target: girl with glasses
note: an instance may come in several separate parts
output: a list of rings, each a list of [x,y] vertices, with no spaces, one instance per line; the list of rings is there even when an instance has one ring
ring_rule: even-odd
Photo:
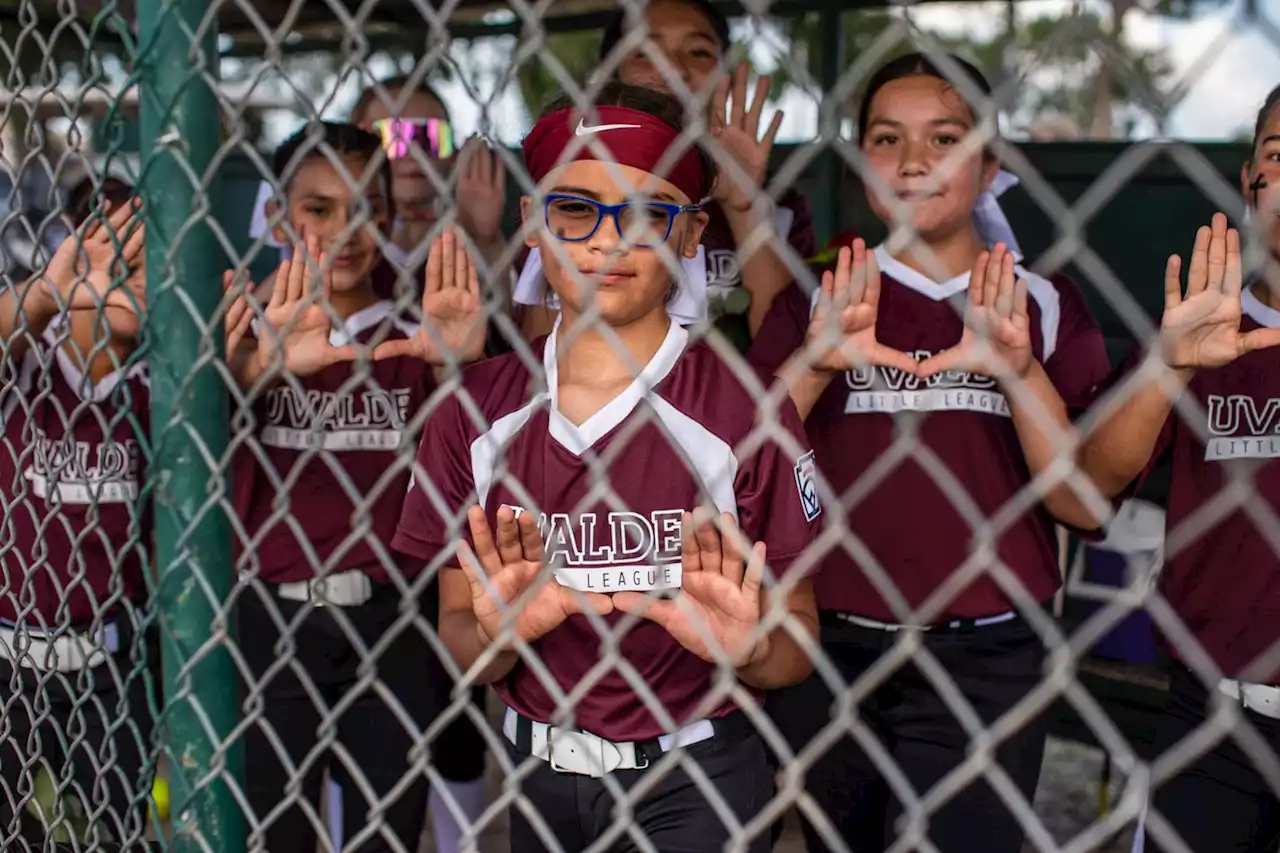
[[[708,294],[697,314],[676,314],[679,321],[690,325],[709,317],[733,344],[745,352],[776,296],[793,279],[785,255],[800,261],[813,255],[817,247],[808,205],[794,188],[785,188],[776,199],[764,196],[774,141],[783,116],[777,111],[770,121],[762,115],[771,80],[763,76],[751,84],[745,63],[731,73],[724,63],[730,47],[728,19],[714,5],[703,0],[655,0],[644,7],[643,17],[649,40],[623,54],[621,44],[631,19],[622,11],[604,28],[600,51],[601,68],[620,82],[673,95],[686,87],[695,97],[710,98],[709,135],[723,162],[733,161],[747,177],[744,184],[723,171],[702,202],[707,219],[698,256],[686,266],[690,287]],[[554,300],[548,299],[533,259],[525,261],[515,290],[515,302],[526,306],[521,322],[527,337],[547,332],[554,319]],[[749,254],[738,251],[741,244],[758,240],[761,228],[774,233]]]
[[[583,850],[597,841],[623,848],[642,833],[654,850],[712,852],[736,836],[755,852],[769,849],[767,824],[744,831],[721,818],[725,806],[741,825],[757,818],[774,793],[764,743],[740,706],[759,702],[763,691],[802,679],[812,666],[795,637],[817,630],[811,592],[795,563],[812,539],[819,511],[811,484],[812,461],[789,403],[767,427],[758,424],[755,399],[706,343],[693,341],[670,313],[684,294],[679,261],[694,258],[707,217],[699,207],[714,179],[714,167],[697,149],[676,153],[684,109],[665,94],[609,83],[585,114],[563,99],[540,118],[523,145],[525,163],[540,192],[521,203],[562,313],[550,335],[532,344],[537,369],[513,354],[490,359],[464,374],[462,388],[433,412],[424,428],[416,475],[393,544],[441,571],[441,637],[461,670],[494,687],[507,706],[502,729],[511,760],[528,766],[511,819],[512,851]],[[627,820],[618,820],[617,787],[630,791]],[[681,751],[707,779],[697,779],[680,765]]]

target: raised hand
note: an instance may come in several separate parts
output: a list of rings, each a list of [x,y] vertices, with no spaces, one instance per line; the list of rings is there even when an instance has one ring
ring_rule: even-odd
[[[140,199],[112,209],[107,202],[99,212],[92,215],[78,231],[64,240],[37,281],[55,310],[92,310],[104,305],[122,308],[136,313],[135,302],[139,300],[145,284],[131,270],[142,267],[145,231],[141,218]]]
[[[228,358],[237,351],[250,329],[253,316],[247,297],[247,290],[237,296],[227,310],[225,317],[225,339],[226,347],[225,352]],[[224,292],[230,292],[235,285],[236,272],[232,270],[226,270],[223,279]]]
[[[332,289],[331,272],[326,255],[319,254],[317,239],[312,237],[295,245],[292,258],[283,260],[277,271],[269,302],[264,311],[255,357],[262,372],[275,366],[296,376],[311,375],[333,364],[356,359],[360,349],[353,345],[334,346],[330,338],[332,323],[324,306],[329,303]],[[308,285],[319,280],[319,289]],[[283,356],[283,365],[277,364]]]
[[[725,657],[734,668],[743,667],[761,658],[767,649],[767,640],[756,636],[761,614],[762,582],[766,549],[764,543],[756,543],[745,560],[735,543],[741,534],[732,515],[725,513],[720,518],[720,531],[709,519],[696,522],[692,514],[685,512],[682,522],[682,578],[680,591],[674,599],[655,599],[642,592],[619,592],[612,595],[615,610],[637,614],[663,627],[687,650],[710,662],[717,662]]]
[[[1251,351],[1280,345],[1280,329],[1261,328],[1248,332],[1240,331],[1243,277],[1239,236],[1236,229],[1227,227],[1227,218],[1220,213],[1214,215],[1211,226],[1201,227],[1197,233],[1188,270],[1185,297],[1181,281],[1182,260],[1178,255],[1169,256],[1165,273],[1165,303],[1159,337],[1162,358],[1171,368],[1184,369],[1220,367]]]
[[[776,112],[762,138],[760,134],[761,114],[766,102],[771,80],[768,76],[757,79],[751,105],[747,107],[748,67],[744,61],[731,78],[722,77],[716,87],[711,106],[710,132],[747,175],[750,183],[746,186],[725,171],[721,171],[712,193],[714,199],[729,210],[744,212],[751,207],[758,189],[763,186],[773,145],[783,118],[783,112]],[[732,83],[732,99],[730,103],[730,83]]]
[[[489,645],[497,641],[505,625],[512,624],[514,636],[526,642],[536,640],[558,627],[571,615],[592,611],[602,615],[612,612],[613,604],[609,596],[575,591],[556,582],[544,569],[541,533],[529,513],[516,514],[511,508],[503,507],[498,510],[496,540],[482,507],[474,506],[468,511],[468,522],[475,546],[473,552],[463,541],[461,564],[470,586],[473,610],[484,642]]]
[[[881,280],[874,253],[867,250],[863,240],[856,238],[851,247],[839,249],[836,270],[823,272],[822,293],[811,318],[806,338],[806,347],[813,356],[811,363],[813,370],[846,371],[870,365],[891,367],[914,375],[917,363],[912,356],[878,343],[876,332]]]
[[[375,360],[405,356],[418,358],[434,365],[447,365],[450,356],[464,362],[474,361],[482,355],[485,341],[485,318],[480,297],[477,268],[462,240],[447,228],[432,244],[427,261],[422,309],[423,318],[416,334],[406,339],[386,341],[375,348],[373,355]]]
[[[1015,276],[1015,259],[1002,242],[988,252],[981,253],[971,270],[962,338],[958,344],[919,363],[917,374],[923,378],[947,371],[968,373],[1000,379],[1025,377],[1033,361],[1026,283]]]
[[[506,195],[505,169],[500,156],[491,150],[484,140],[477,137],[468,141],[460,152],[459,167],[461,171],[457,187],[458,210],[457,217],[460,224],[477,244],[489,244],[501,239],[501,223],[505,211]]]

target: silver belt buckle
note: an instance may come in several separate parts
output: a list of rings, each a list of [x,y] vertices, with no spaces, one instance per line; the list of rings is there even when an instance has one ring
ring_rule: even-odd
[[[613,743],[586,732],[565,729],[551,728],[548,733],[549,741],[549,764],[554,771],[600,778],[619,767],[622,759],[621,753]]]
[[[317,606],[322,607],[328,604],[327,598],[328,592],[328,578],[316,578],[311,583],[310,593],[313,603]]]

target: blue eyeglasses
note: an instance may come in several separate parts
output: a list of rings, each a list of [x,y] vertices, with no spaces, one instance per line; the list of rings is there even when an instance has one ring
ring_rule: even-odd
[[[669,238],[675,219],[678,214],[702,210],[699,205],[682,205],[662,202],[624,203],[609,206],[589,198],[563,194],[550,194],[544,197],[545,222],[549,231],[559,239],[566,242],[580,242],[588,240],[596,233],[605,217],[611,217],[624,242],[633,247],[650,248],[663,243]]]

